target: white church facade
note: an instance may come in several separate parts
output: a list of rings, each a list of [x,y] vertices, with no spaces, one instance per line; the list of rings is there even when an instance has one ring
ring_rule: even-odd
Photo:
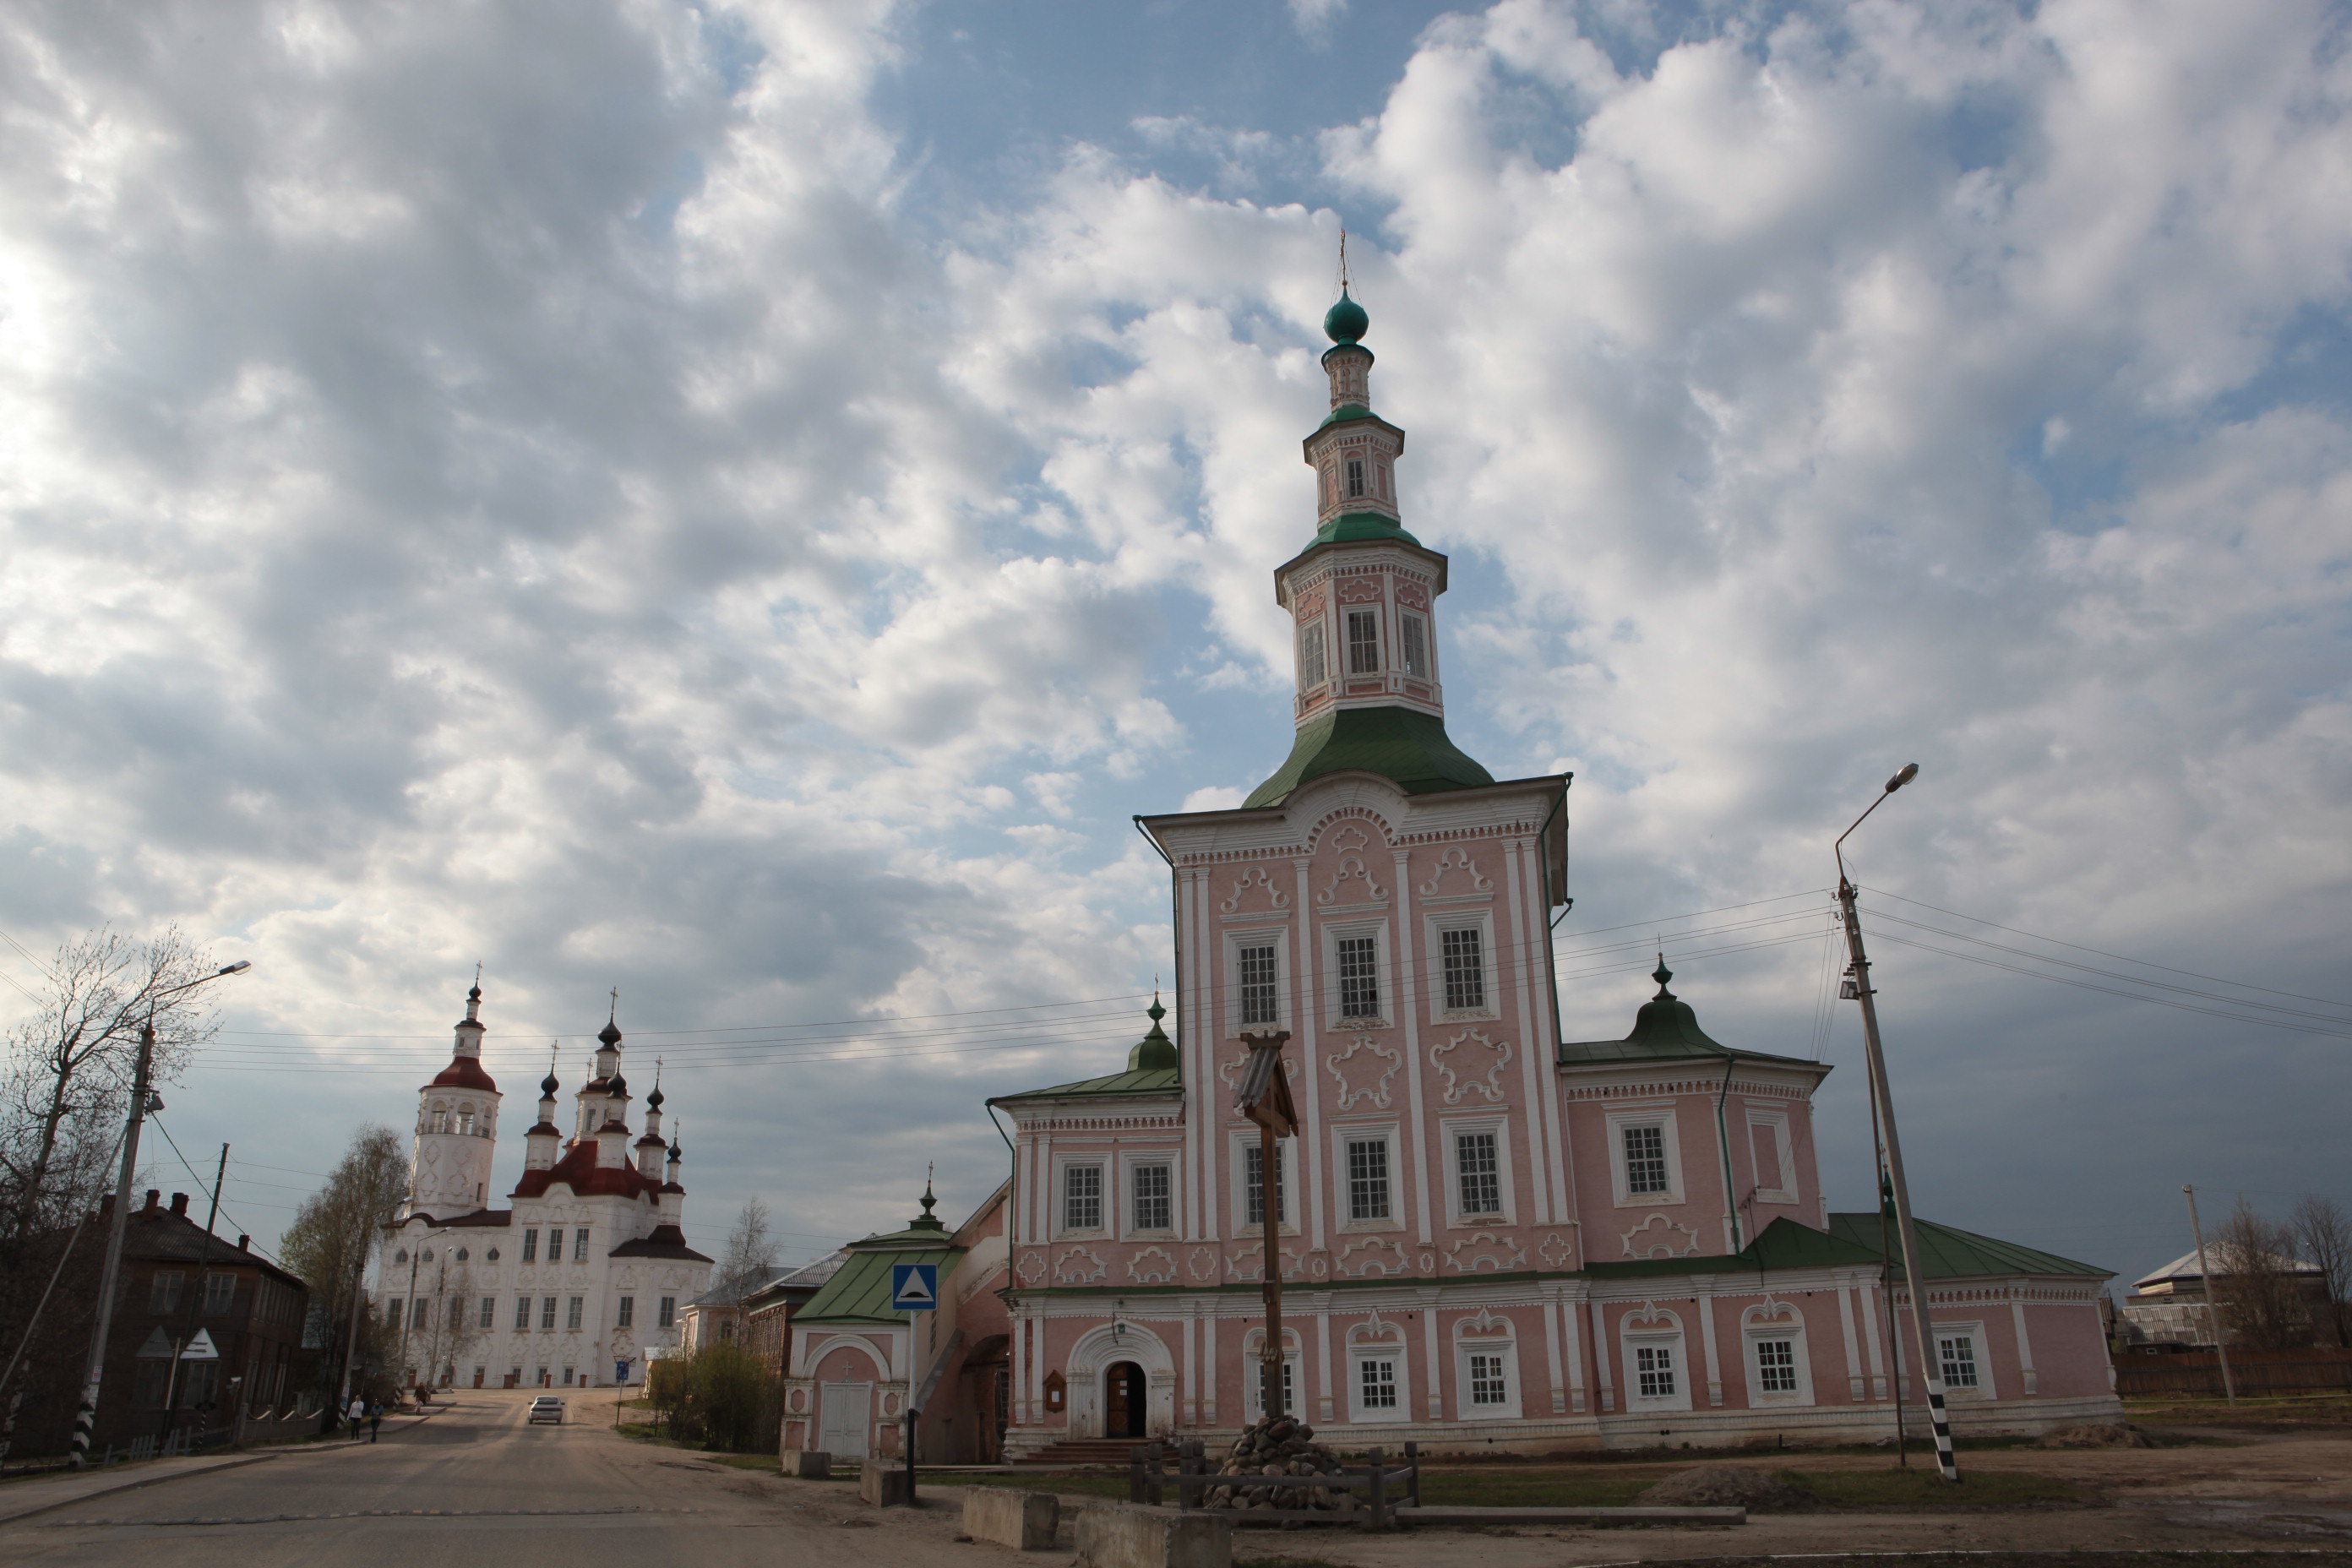
[[[471,989],[448,1066],[420,1089],[408,1196],[381,1242],[374,1304],[389,1335],[391,1367],[405,1384],[556,1388],[641,1383],[649,1356],[677,1344],[679,1311],[707,1289],[713,1262],[684,1241],[681,1148],[660,1135],[663,1097],[657,1085],[646,1100],[645,1132],[633,1138],[627,1117],[631,1096],[620,1067],[623,1036],[613,1020],[601,1032],[592,1078],[578,1089],[570,1132],[556,1126],[559,1083],[552,1072],[542,1081],[536,1122],[525,1131],[525,1168],[504,1209],[487,1206],[502,1095],[481,1063],[480,986]]]

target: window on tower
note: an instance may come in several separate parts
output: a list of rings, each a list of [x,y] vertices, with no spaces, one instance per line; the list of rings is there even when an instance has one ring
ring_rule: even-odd
[[[1304,623],[1299,629],[1298,652],[1299,680],[1302,689],[1311,689],[1324,684],[1328,678],[1325,641],[1324,622],[1319,616]]]
[[[1378,616],[1376,610],[1348,611],[1346,617],[1349,674],[1377,673],[1380,668],[1380,658]]]
[[[430,1115],[430,1131],[437,1134],[448,1131],[448,1114],[446,1109],[436,1107]]]
[[[472,1135],[475,1124],[475,1110],[468,1107],[460,1109],[457,1113],[457,1131],[460,1135]]]
[[[663,1296],[658,1299],[656,1327],[666,1329],[675,1326],[676,1298],[672,1296]]]
[[[1350,458],[1346,461],[1347,494],[1351,499],[1361,498],[1366,494],[1365,464],[1361,458]]]
[[[1427,679],[1429,670],[1426,624],[1422,616],[1404,613],[1400,617],[1400,638],[1402,661],[1404,672],[1409,676]]]

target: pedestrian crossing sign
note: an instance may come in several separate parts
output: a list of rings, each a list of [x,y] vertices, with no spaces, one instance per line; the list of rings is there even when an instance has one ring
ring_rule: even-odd
[[[903,1263],[892,1265],[893,1310],[909,1311],[936,1310],[938,1265],[927,1263]]]

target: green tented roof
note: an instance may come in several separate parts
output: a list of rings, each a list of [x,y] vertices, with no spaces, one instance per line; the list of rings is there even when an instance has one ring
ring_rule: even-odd
[[[966,1250],[947,1244],[945,1229],[936,1224],[848,1244],[846,1261],[793,1319],[795,1324],[824,1322],[903,1325],[907,1314],[892,1308],[892,1265],[903,1263],[937,1263],[941,1289]]]
[[[1420,547],[1420,542],[1394,520],[1382,513],[1361,511],[1338,514],[1319,526],[1314,542],[1317,545],[1367,541],[1395,541]]]
[[[1584,1272],[1601,1279],[1812,1268],[1876,1264],[1880,1258],[1874,1250],[1780,1217],[1773,1221],[1738,1254],[1588,1263]]]
[[[1623,1039],[1562,1043],[1558,1051],[1561,1064],[1586,1064],[1632,1060],[1666,1060],[1705,1056],[1811,1067],[1822,1065],[1801,1059],[1733,1048],[1714,1040],[1698,1026],[1694,1009],[1666,988],[1673,973],[1661,963],[1653,977],[1659,982],[1659,994],[1639,1010],[1633,1031]]]
[[[1023,1100],[1093,1096],[1129,1095],[1180,1091],[1181,1088],[1181,1074],[1175,1067],[1162,1067],[1131,1070],[1099,1078],[999,1097],[989,1103],[1002,1103]]]
[[[1390,779],[1412,795],[1491,784],[1494,777],[1452,743],[1439,717],[1399,707],[1341,709],[1317,719],[1297,731],[1293,751],[1279,770],[1248,796],[1244,809],[1278,805],[1296,788],[1314,777],[1346,771],[1368,771]]]
[[[1928,1279],[2026,1274],[2111,1279],[2114,1271],[1923,1219],[1914,1219],[1923,1269]],[[1829,1215],[1831,1233],[1878,1255],[1882,1231],[1881,1215],[1873,1212]],[[1900,1249],[1891,1219],[1885,1226],[1887,1246],[1885,1257],[1890,1279],[1902,1278]]]

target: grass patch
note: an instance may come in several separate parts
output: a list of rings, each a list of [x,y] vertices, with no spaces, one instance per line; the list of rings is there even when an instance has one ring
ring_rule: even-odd
[[[984,1486],[1126,1500],[1129,1484],[1125,1475],[1047,1470],[1016,1474],[971,1474],[941,1479],[929,1484]],[[1169,1487],[1163,1494],[1172,1502],[1175,1489]]]
[[[1233,1568],[1345,1568],[1345,1566],[1319,1557],[1301,1557],[1276,1555],[1251,1558],[1235,1558]]]
[[[1867,1552],[1838,1555],[1836,1568],[2126,1568],[2132,1564],[2165,1564],[2168,1568],[2311,1568],[2315,1562],[2336,1561],[2336,1554],[2290,1552],[2249,1552],[2183,1550],[1929,1552],[1886,1554]],[[1643,1568],[1677,1568],[1677,1564],[1703,1562],[1706,1568],[1784,1568],[1785,1560],[1761,1557],[1654,1560]]]
[[[1464,1472],[1433,1472],[1423,1470],[1421,1497],[1427,1506],[1495,1507],[1630,1507],[1634,1497],[1664,1478],[1664,1473],[1625,1473],[1523,1475]]]
[[[707,1462],[740,1469],[780,1472],[780,1459],[777,1455],[766,1453],[734,1453],[713,1451],[675,1440],[653,1424],[623,1423],[613,1429],[625,1438],[654,1447],[669,1448]]]
[[[2243,1397],[2233,1406],[2221,1397],[2137,1396],[2123,1400],[2126,1418],[2132,1422],[2196,1426],[2263,1424],[2339,1426],[2352,1424],[2352,1393],[2315,1392],[2312,1394]]]
[[[2087,1505],[2102,1500],[2095,1493],[2075,1482],[2024,1472],[1982,1469],[1967,1474],[1959,1487],[1947,1484],[1932,1465],[1906,1470],[1783,1470],[1780,1478],[1815,1495],[1827,1507],[1859,1510],[1937,1512],[2042,1505]]]

